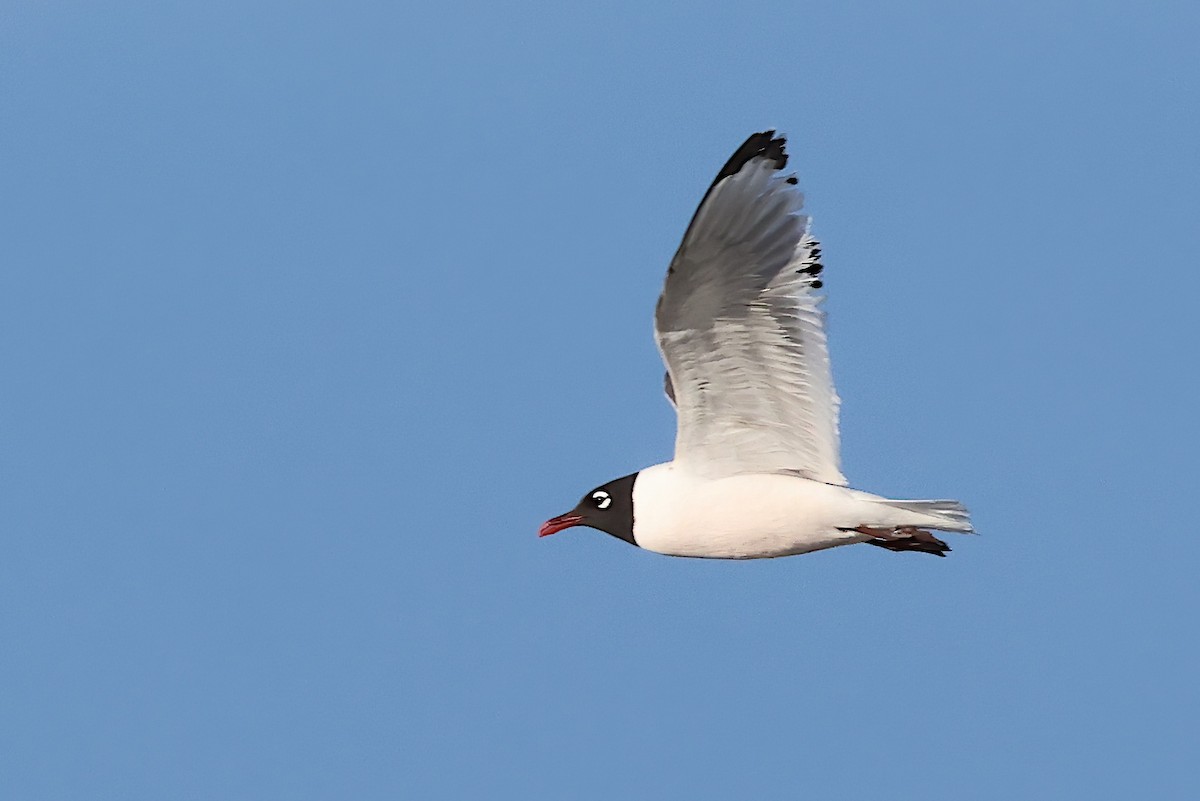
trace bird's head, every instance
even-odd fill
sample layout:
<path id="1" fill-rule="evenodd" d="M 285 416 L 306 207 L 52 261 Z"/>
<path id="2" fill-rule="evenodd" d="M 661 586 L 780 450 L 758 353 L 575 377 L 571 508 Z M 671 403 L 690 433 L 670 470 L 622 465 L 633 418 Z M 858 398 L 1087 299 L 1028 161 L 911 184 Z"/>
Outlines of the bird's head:
<path id="1" fill-rule="evenodd" d="M 633 530 L 634 517 L 633 502 L 633 487 L 638 474 L 634 473 L 611 481 L 588 492 L 571 511 L 550 519 L 543 524 L 538 535 L 543 537 L 571 527 L 582 526 L 594 528 L 636 545 Z"/>

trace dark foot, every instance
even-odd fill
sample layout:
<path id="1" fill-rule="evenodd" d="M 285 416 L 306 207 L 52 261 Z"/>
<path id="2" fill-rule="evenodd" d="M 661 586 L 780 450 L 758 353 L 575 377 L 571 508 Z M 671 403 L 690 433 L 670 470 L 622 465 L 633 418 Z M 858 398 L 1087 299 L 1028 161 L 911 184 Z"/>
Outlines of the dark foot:
<path id="1" fill-rule="evenodd" d="M 913 551 L 932 554 L 942 558 L 951 550 L 949 546 L 928 531 L 910 527 L 894 529 L 885 529 L 862 526 L 853 530 L 871 537 L 866 543 L 894 551 Z"/>

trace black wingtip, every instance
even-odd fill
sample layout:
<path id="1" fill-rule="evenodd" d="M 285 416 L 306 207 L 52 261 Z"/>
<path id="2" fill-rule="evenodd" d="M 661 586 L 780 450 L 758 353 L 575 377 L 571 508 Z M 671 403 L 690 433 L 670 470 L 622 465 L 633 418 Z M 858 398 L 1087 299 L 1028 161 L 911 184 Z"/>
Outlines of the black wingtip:
<path id="1" fill-rule="evenodd" d="M 718 173 L 705 193 L 701 206 L 714 188 L 725 178 L 736 174 L 752 159 L 761 157 L 771 160 L 776 170 L 782 170 L 787 164 L 788 156 L 785 150 L 787 137 L 776 135 L 775 129 L 753 134 L 735 151 Z M 789 179 L 790 184 L 796 182 Z"/>
<path id="2" fill-rule="evenodd" d="M 753 134 L 737 149 L 717 175 L 713 182 L 714 186 L 724 178 L 738 173 L 750 160 L 759 157 L 771 160 L 778 171 L 786 166 L 788 158 L 785 149 L 787 139 L 783 136 L 776 136 L 775 129 Z"/>

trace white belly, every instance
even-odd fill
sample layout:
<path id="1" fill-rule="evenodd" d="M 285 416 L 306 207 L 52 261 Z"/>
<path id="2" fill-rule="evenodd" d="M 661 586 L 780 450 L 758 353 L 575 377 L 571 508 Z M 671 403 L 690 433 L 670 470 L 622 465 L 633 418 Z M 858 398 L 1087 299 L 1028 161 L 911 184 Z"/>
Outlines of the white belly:
<path id="1" fill-rule="evenodd" d="M 861 517 L 864 493 L 788 475 L 752 474 L 713 480 L 691 475 L 669 462 L 640 471 L 634 486 L 634 535 L 638 546 L 667 555 L 738 559 L 763 558 L 803 553 L 869 539 L 859 533 L 842 530 L 863 524 Z"/>

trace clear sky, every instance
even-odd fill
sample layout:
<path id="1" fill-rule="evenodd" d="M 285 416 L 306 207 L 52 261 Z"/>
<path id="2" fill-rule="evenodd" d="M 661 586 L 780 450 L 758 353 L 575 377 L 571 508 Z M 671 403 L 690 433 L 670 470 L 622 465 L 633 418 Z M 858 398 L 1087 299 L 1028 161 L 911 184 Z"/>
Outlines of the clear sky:
<path id="1" fill-rule="evenodd" d="M 466 3 L 5 2 L 0 27 L 0 799 L 846 799 L 1195 799 L 1200 544 L 1196 491 L 1200 180 L 1200 14 L 1193 3 Z M 843 466 L 853 486 L 893 496 L 962 498 L 983 536 L 952 538 L 947 560 L 857 546 L 788 559 L 736 564 L 665 558 L 582 528 L 539 541 L 535 529 L 596 484 L 670 457 L 675 430 L 651 333 L 652 309 L 669 259 L 710 177 L 749 132 L 783 129 L 824 245 L 834 373 L 843 398 Z"/>

